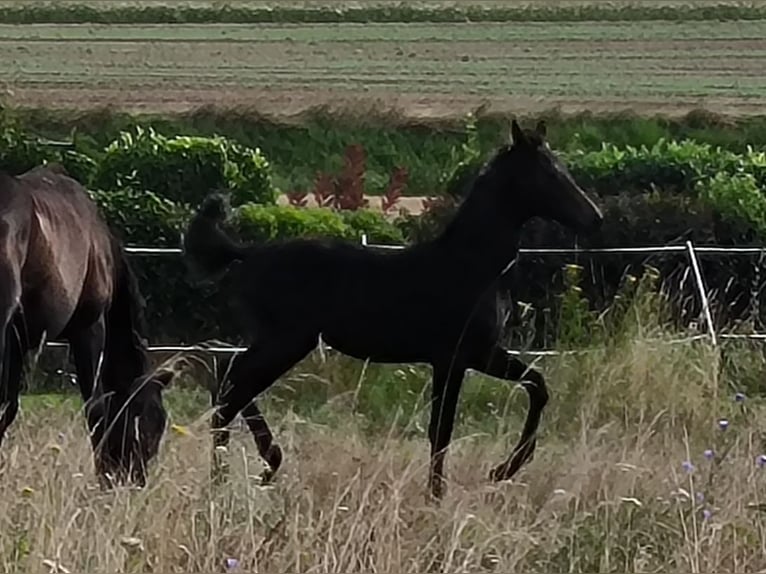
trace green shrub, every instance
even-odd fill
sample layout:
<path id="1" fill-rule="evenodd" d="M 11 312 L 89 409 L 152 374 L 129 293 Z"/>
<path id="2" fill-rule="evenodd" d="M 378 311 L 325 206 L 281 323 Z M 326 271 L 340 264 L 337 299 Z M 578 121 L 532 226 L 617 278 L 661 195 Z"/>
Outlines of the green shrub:
<path id="1" fill-rule="evenodd" d="M 86 186 L 90 185 L 98 167 L 98 163 L 91 157 L 85 154 L 75 150 L 66 150 L 61 155 L 60 162 L 70 176 Z"/>
<path id="2" fill-rule="evenodd" d="M 19 175 L 37 166 L 49 161 L 55 161 L 59 159 L 53 151 L 39 143 L 36 139 L 32 139 L 20 130 L 12 126 L 5 126 L 0 133 L 0 169 L 12 175 Z"/>
<path id="3" fill-rule="evenodd" d="M 699 182 L 697 189 L 700 196 L 721 219 L 739 229 L 739 239 L 753 238 L 753 234 L 747 232 L 751 230 L 762 237 L 766 237 L 766 196 L 760 187 L 754 175 L 750 173 L 740 173 L 733 175 L 721 172 L 717 174 L 711 179 Z"/>
<path id="4" fill-rule="evenodd" d="M 178 206 L 171 201 L 148 191 L 127 190 L 113 191 L 90 191 L 91 196 L 99 207 L 111 228 L 127 243 L 154 246 L 179 246 L 180 236 L 185 220 L 188 216 L 188 210 Z"/>
<path id="5" fill-rule="evenodd" d="M 260 151 L 241 146 L 223 137 L 199 137 L 183 136 L 167 137 L 149 129 L 136 127 L 134 131 L 125 131 L 106 148 L 94 180 L 95 187 L 102 189 L 127 189 L 149 190 L 176 203 L 196 206 L 212 190 L 226 189 L 230 192 L 235 205 L 249 202 L 274 203 L 277 195 L 271 184 L 270 165 Z"/>
<path id="6" fill-rule="evenodd" d="M 354 211 L 340 211 L 339 213 L 343 221 L 352 231 L 354 238 L 360 240 L 362 235 L 365 234 L 369 243 L 380 244 L 401 244 L 405 242 L 404 236 L 402 232 L 397 226 L 390 222 L 379 212 L 368 210 L 356 210 Z"/>
<path id="7" fill-rule="evenodd" d="M 400 230 L 394 225 L 386 220 L 382 214 L 367 210 L 345 211 L 335 211 L 324 208 L 300 208 L 292 206 L 268 206 L 253 204 L 245 204 L 237 210 L 233 223 L 238 233 L 243 239 L 251 241 L 261 241 L 283 239 L 294 237 L 317 237 L 334 238 L 360 241 L 362 234 L 366 234 L 369 242 L 401 244 L 404 238 Z"/>
<path id="8" fill-rule="evenodd" d="M 294 237 L 320 237 L 349 238 L 353 235 L 351 230 L 337 213 L 328 209 L 309 209 L 290 206 L 266 206 L 254 204 L 245 204 L 238 209 L 233 223 L 242 238 L 251 241 L 263 241 L 289 238 Z"/>
<path id="9" fill-rule="evenodd" d="M 732 152 L 689 140 L 678 142 L 661 139 L 654 145 L 636 147 L 628 146 L 620 147 L 605 143 L 599 151 L 568 153 L 566 158 L 575 179 L 583 185 L 601 195 L 616 195 L 626 193 L 640 193 L 653 189 L 659 189 L 672 192 L 692 192 L 697 181 L 722 171 L 730 173 L 743 168 L 743 158 Z"/>

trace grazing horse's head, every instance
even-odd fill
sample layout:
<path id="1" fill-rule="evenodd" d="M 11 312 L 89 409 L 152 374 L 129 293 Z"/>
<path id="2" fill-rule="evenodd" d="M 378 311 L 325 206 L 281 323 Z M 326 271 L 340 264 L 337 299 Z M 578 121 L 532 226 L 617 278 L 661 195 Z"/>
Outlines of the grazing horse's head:
<path id="1" fill-rule="evenodd" d="M 554 220 L 577 231 L 588 232 L 596 229 L 602 224 L 602 213 L 575 181 L 564 164 L 553 152 L 546 141 L 546 130 L 544 122 L 539 122 L 535 130 L 522 130 L 514 119 L 512 125 L 512 143 L 499 152 L 492 164 L 501 169 L 506 168 L 512 174 L 514 191 L 512 200 L 515 208 L 521 206 L 526 217 L 537 216 Z"/>
<path id="2" fill-rule="evenodd" d="M 146 470 L 151 459 L 156 456 L 167 422 L 167 413 L 163 403 L 163 392 L 171 382 L 175 374 L 172 370 L 162 370 L 147 376 L 136 379 L 130 387 L 125 397 L 112 397 L 102 392 L 94 397 L 87 414 L 88 425 L 94 447 L 97 472 L 103 478 L 120 483 L 128 480 L 142 486 L 146 484 Z M 105 431 L 109 432 L 104 440 Z"/>

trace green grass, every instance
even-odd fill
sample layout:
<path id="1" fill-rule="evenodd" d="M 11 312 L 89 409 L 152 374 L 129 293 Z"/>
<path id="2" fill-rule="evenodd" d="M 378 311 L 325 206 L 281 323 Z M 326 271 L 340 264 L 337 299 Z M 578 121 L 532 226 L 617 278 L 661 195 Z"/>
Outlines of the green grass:
<path id="1" fill-rule="evenodd" d="M 494 485 L 486 479 L 490 468 L 510 454 L 526 415 L 526 399 L 519 387 L 474 373 L 466 379 L 458 409 L 459 418 L 447 459 L 448 495 L 438 506 L 427 501 L 429 371 L 423 367 L 367 365 L 335 355 L 312 354 L 266 392 L 260 404 L 286 457 L 274 484 L 264 488 L 258 481 L 261 462 L 250 435 L 241 423 L 235 425 L 226 457 L 231 465 L 228 482 L 210 485 L 211 454 L 207 396 L 189 383 L 203 384 L 202 374 L 192 374 L 166 394 L 173 423 L 151 468 L 148 486 L 140 491 L 120 488 L 105 493 L 96 487 L 90 450 L 76 398 L 45 395 L 24 397 L 22 411 L 0 450 L 0 568 L 8 573 L 41 571 L 214 572 L 224 570 L 226 558 L 239 560 L 242 571 L 529 572 L 738 572 L 763 571 L 766 517 L 762 510 L 766 471 L 761 462 L 766 411 L 761 384 L 765 364 L 761 343 L 727 342 L 717 350 L 704 341 L 670 344 L 679 334 L 663 320 L 666 300 L 643 291 L 627 309 L 621 302 L 618 323 L 597 319 L 618 329 L 604 342 L 584 331 L 590 353 L 546 358 L 534 366 L 546 375 L 551 397 L 540 426 L 535 457 L 509 482 Z M 722 417 L 730 422 L 725 431 L 717 424 Z M 734 401 L 738 390 L 746 394 L 744 401 Z"/>

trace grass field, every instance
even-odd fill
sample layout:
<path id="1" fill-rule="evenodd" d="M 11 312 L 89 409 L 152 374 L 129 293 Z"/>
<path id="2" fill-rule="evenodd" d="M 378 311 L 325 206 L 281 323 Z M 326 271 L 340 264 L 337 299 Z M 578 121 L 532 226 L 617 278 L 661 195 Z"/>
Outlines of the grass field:
<path id="1" fill-rule="evenodd" d="M 486 474 L 517 441 L 527 406 L 521 388 L 475 374 L 467 376 L 459 407 L 458 424 L 447 464 L 450 491 L 441 506 L 427 500 L 429 370 L 421 366 L 375 366 L 336 356 L 311 355 L 267 392 L 261 403 L 287 458 L 274 486 L 258 485 L 261 463 L 249 436 L 239 426 L 228 453 L 232 463 L 231 483 L 214 489 L 209 483 L 208 397 L 200 389 L 200 373 L 176 384 L 167 397 L 172 423 L 145 490 L 98 491 L 78 400 L 70 395 L 25 395 L 21 413 L 0 451 L 0 572 L 156 572 L 766 572 L 766 404 L 762 398 L 766 361 L 760 344 L 668 343 L 680 335 L 657 321 L 657 309 L 635 307 L 628 331 L 587 353 L 546 358 L 535 363 L 547 376 L 552 399 L 544 415 L 536 457 L 510 484 L 489 484 Z M 72 127 L 103 145 L 136 119 L 92 110 L 106 106 L 155 114 L 151 123 L 172 133 L 223 133 L 267 150 L 279 187 L 307 189 L 317 169 L 337 169 L 344 146 L 361 141 L 369 153 L 369 177 L 381 185 L 395 164 L 412 168 L 412 190 L 432 195 L 463 136 L 445 123 L 481 106 L 485 113 L 532 115 L 553 109 L 594 114 L 575 118 L 549 115 L 552 141 L 562 147 L 597 148 L 603 140 L 640 146 L 664 137 L 692 137 L 737 149 L 766 142 L 763 119 L 732 120 L 698 115 L 684 121 L 597 115 L 622 110 L 676 116 L 697 108 L 734 116 L 762 116 L 766 97 L 766 20 L 684 21 L 678 8 L 678 20 L 353 24 L 72 24 L 0 25 L 1 103 L 37 111 L 17 111 L 30 131 L 64 139 Z M 470 0 L 473 6 L 657 8 L 692 4 L 678 0 L 529 0 L 525 2 Z M 78 4 L 92 7 L 221 6 L 213 0 L 58 1 L 57 8 Z M 496 143 L 506 121 L 484 115 L 480 126 L 482 146 Z M 765 8 L 766 1 L 697 0 L 693 7 Z M 328 2 L 311 3 L 355 8 L 394 4 L 383 0 Z M 43 0 L 0 0 L 0 9 L 40 8 Z M 241 0 L 231 6 L 285 6 L 288 2 Z M 181 117 L 169 114 L 209 105 L 234 111 L 208 110 Z M 465 2 L 412 2 L 419 7 L 465 6 Z M 307 116 L 302 112 L 320 109 L 348 114 Z"/>
<path id="2" fill-rule="evenodd" d="M 677 114 L 700 108 L 738 115 L 762 113 L 766 83 L 762 72 L 766 50 L 766 20 L 739 22 L 617 22 L 435 24 L 156 25 L 120 26 L 66 25 L 0 26 L 0 65 L 7 102 L 26 106 L 86 108 L 111 104 L 131 110 L 179 111 L 207 104 L 252 109 L 285 117 L 322 104 L 335 109 L 366 103 L 368 107 L 401 108 L 408 117 L 455 116 L 481 105 L 489 112 L 534 112 L 557 107 L 565 112 L 633 109 L 644 112 Z"/>
<path id="3" fill-rule="evenodd" d="M 5 572 L 368 572 L 372 571 L 423 572 L 755 572 L 766 568 L 766 523 L 761 511 L 766 468 L 760 468 L 766 412 L 761 400 L 749 395 L 741 404 L 733 400 L 734 391 L 764 366 L 757 349 L 729 349 L 730 362 L 719 371 L 718 354 L 705 344 L 672 346 L 636 338 L 586 356 L 549 359 L 540 366 L 548 376 L 554 398 L 545 415 L 536 457 L 511 484 L 493 485 L 485 480 L 490 466 L 502 458 L 517 438 L 526 402 L 518 388 L 474 375 L 467 380 L 456 437 L 447 462 L 451 489 L 441 506 L 429 502 L 425 495 L 428 444 L 425 436 L 428 371 L 393 367 L 362 369 L 358 363 L 330 356 L 325 364 L 316 355 L 302 364 L 270 393 L 265 409 L 286 452 L 286 463 L 274 487 L 262 488 L 256 481 L 261 465 L 249 436 L 239 429 L 228 452 L 233 466 L 229 484 L 212 490 L 208 484 L 210 442 L 202 393 L 176 388 L 169 398 L 174 423 L 181 427 L 169 433 L 146 491 L 97 491 L 77 401 L 50 397 L 26 397 L 20 418 L 0 454 L 0 567 Z M 726 431 L 718 428 L 721 417 L 730 421 Z M 660 334 L 645 323 L 648 337 Z"/>

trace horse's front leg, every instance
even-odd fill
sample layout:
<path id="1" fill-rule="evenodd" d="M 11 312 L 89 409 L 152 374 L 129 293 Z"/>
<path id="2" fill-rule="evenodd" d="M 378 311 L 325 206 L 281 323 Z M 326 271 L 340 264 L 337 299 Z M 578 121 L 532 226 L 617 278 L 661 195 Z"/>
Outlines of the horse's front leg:
<path id="1" fill-rule="evenodd" d="M 3 441 L 6 432 L 15 419 L 18 412 L 19 402 L 20 386 L 23 368 L 23 351 L 20 347 L 19 342 L 14 336 L 13 329 L 5 328 L 0 335 L 0 446 Z M 6 331 L 11 331 L 11 337 L 6 337 Z"/>
<path id="2" fill-rule="evenodd" d="M 433 366 L 432 402 L 429 429 L 429 437 L 431 444 L 431 456 L 429 478 L 429 485 L 431 493 L 435 499 L 441 499 L 445 491 L 444 480 L 444 462 L 447 448 L 451 440 L 454 424 L 457 402 L 466 369 L 447 363 L 443 365 L 437 364 Z"/>
<path id="3" fill-rule="evenodd" d="M 525 462 L 529 461 L 533 456 L 536 445 L 536 435 L 543 410 L 549 399 L 544 377 L 537 371 L 530 368 L 523 362 L 511 355 L 509 351 L 499 346 L 495 346 L 484 360 L 471 367 L 493 377 L 511 381 L 521 381 L 529 397 L 529 409 L 520 440 L 507 459 L 491 471 L 490 478 L 495 481 L 507 480 L 513 476 Z"/>

